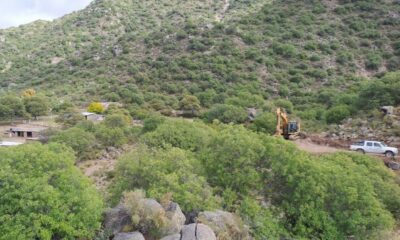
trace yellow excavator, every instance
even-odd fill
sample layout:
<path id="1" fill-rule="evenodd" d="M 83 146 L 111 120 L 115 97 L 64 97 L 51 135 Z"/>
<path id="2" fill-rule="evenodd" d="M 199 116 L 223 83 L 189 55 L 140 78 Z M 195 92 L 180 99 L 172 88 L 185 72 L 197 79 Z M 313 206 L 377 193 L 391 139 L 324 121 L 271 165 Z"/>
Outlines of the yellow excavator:
<path id="1" fill-rule="evenodd" d="M 298 137 L 300 134 L 301 126 L 300 122 L 296 121 L 289 121 L 289 119 L 285 110 L 281 108 L 277 108 L 276 113 L 277 119 L 277 123 L 275 136 L 282 136 L 286 139 L 292 139 Z"/>

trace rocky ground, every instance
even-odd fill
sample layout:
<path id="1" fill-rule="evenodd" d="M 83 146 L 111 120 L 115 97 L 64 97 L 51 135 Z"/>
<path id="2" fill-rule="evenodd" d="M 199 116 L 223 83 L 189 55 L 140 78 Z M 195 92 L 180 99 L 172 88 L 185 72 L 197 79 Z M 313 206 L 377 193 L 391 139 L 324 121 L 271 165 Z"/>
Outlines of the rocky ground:
<path id="1" fill-rule="evenodd" d="M 392 114 L 387 114 L 377 111 L 371 115 L 364 118 L 350 119 L 346 120 L 343 124 L 332 127 L 326 132 L 319 135 L 332 142 L 336 142 L 343 146 L 347 146 L 356 141 L 361 140 L 374 140 L 381 141 L 391 146 L 400 148 L 400 107 L 395 107 Z"/>
<path id="2" fill-rule="evenodd" d="M 119 157 L 123 154 L 133 149 L 135 147 L 133 146 L 126 145 L 120 148 L 109 147 L 102 151 L 96 159 L 80 162 L 78 163 L 78 167 L 82 170 L 85 175 L 92 179 L 95 185 L 100 191 L 105 192 L 110 182 L 108 174 L 113 171 Z"/>
<path id="3" fill-rule="evenodd" d="M 139 192 L 132 192 L 126 196 L 117 207 L 108 210 L 105 214 L 104 228 L 111 238 L 115 240 L 185 240 L 224 240 L 228 239 L 235 240 L 250 240 L 252 239 L 249 233 L 249 229 L 236 214 L 218 210 L 201 212 L 194 217 L 190 216 L 185 216 L 178 204 L 170 201 L 162 203 L 150 198 L 146 198 Z"/>

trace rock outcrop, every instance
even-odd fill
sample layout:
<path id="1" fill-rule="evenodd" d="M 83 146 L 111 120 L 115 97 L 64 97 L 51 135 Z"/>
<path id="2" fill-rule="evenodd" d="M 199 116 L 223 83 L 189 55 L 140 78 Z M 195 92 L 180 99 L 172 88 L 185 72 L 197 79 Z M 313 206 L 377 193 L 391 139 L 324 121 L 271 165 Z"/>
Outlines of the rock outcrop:
<path id="1" fill-rule="evenodd" d="M 216 240 L 216 238 L 215 234 L 212 229 L 208 226 L 203 224 L 199 224 L 193 223 L 194 224 L 185 225 L 182 230 L 181 240 Z"/>
<path id="2" fill-rule="evenodd" d="M 176 234 L 164 237 L 160 240 L 215 240 L 217 239 L 215 234 L 211 228 L 209 226 L 202 224 L 192 223 L 194 224 L 185 225 L 182 230 L 180 234 Z"/>
<path id="3" fill-rule="evenodd" d="M 249 233 L 249 229 L 238 216 L 229 212 L 218 210 L 213 212 L 209 211 L 201 212 L 198 217 L 198 221 L 211 227 L 215 233 L 218 239 L 244 240 L 252 239 Z"/>
<path id="4" fill-rule="evenodd" d="M 180 232 L 182 230 L 184 223 L 185 225 L 186 218 L 184 214 L 182 212 L 180 207 L 177 203 L 171 202 L 169 205 L 164 208 L 166 216 L 169 220 L 166 227 L 164 231 L 165 234 L 168 235 Z"/>
<path id="5" fill-rule="evenodd" d="M 119 233 L 114 236 L 113 240 L 145 240 L 144 236 L 139 232 L 131 232 L 129 233 Z"/>
<path id="6" fill-rule="evenodd" d="M 127 207 L 121 204 L 116 207 L 105 212 L 104 221 L 104 228 L 111 232 L 112 234 L 116 234 L 122 231 L 123 231 L 124 228 L 128 227 L 132 224 L 131 217 L 131 216 Z"/>
<path id="7" fill-rule="evenodd" d="M 134 191 L 136 192 L 127 193 L 124 197 L 123 201 L 116 207 L 105 212 L 104 220 L 104 229 L 114 235 L 125 232 L 134 230 L 146 235 L 158 235 L 165 236 L 169 235 L 180 234 L 185 223 L 186 219 L 179 205 L 176 203 L 168 201 L 162 205 L 154 199 L 146 198 L 145 197 L 142 191 Z"/>
<path id="8" fill-rule="evenodd" d="M 252 238 L 249 233 L 249 228 L 245 225 L 240 217 L 232 213 L 219 210 L 215 211 L 205 211 L 195 215 L 193 220 L 197 223 L 192 223 L 185 225 L 186 218 L 178 204 L 167 200 L 161 204 L 154 199 L 146 198 L 143 191 L 139 190 L 138 191 L 126 193 L 121 204 L 114 208 L 107 211 L 105 215 L 104 228 L 114 236 L 114 240 L 143 240 L 145 236 L 153 239 L 157 238 L 163 240 L 223 240 L 227 239 L 234 240 L 251 240 Z M 135 232 L 126 232 L 128 231 L 137 231 Z"/>

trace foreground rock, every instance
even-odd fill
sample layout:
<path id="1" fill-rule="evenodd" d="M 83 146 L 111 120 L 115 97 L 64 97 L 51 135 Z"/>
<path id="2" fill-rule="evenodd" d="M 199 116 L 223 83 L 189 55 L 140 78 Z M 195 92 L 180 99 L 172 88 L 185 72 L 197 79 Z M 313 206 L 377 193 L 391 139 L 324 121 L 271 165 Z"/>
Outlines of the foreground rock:
<path id="1" fill-rule="evenodd" d="M 165 229 L 163 232 L 166 235 L 175 234 L 173 233 L 178 233 L 182 230 L 184 223 L 185 225 L 186 218 L 182 211 L 181 210 L 180 206 L 176 203 L 172 202 L 169 202 L 171 203 L 164 208 L 166 217 L 169 220 Z"/>
<path id="2" fill-rule="evenodd" d="M 387 163 L 387 165 L 390 169 L 395 170 L 395 171 L 400 170 L 400 163 L 395 162 L 391 161 Z"/>
<path id="3" fill-rule="evenodd" d="M 139 232 L 132 232 L 130 233 L 120 233 L 116 234 L 113 240 L 145 240 L 144 236 Z"/>
<path id="4" fill-rule="evenodd" d="M 181 234 L 173 234 L 175 235 L 170 235 L 162 238 L 161 240 L 181 240 Z"/>
<path id="5" fill-rule="evenodd" d="M 193 223 L 195 224 L 186 225 L 182 230 L 182 234 L 181 239 L 184 240 L 216 240 L 216 238 L 215 234 L 212 229 L 208 226 L 203 224 L 197 224 Z"/>
<path id="6" fill-rule="evenodd" d="M 181 234 L 176 234 L 164 237 L 160 240 L 215 240 L 217 239 L 215 234 L 212 229 L 208 226 L 203 224 L 199 224 L 193 223 L 194 224 L 185 225 L 182 230 Z"/>
<path id="7" fill-rule="evenodd" d="M 247 240 L 252 239 L 249 233 L 249 229 L 238 216 L 229 212 L 219 210 L 213 212 L 209 211 L 201 212 L 198 217 L 198 221 L 207 225 L 210 226 L 215 233 L 218 238 L 228 239 L 235 240 Z"/>
<path id="8" fill-rule="evenodd" d="M 179 234 L 184 226 L 186 219 L 179 205 L 171 201 L 165 202 L 161 205 L 156 199 L 146 198 L 144 192 L 140 191 L 136 191 L 125 194 L 122 203 L 116 207 L 107 211 L 104 218 L 105 219 L 103 224 L 106 231 L 114 235 L 120 233 L 133 230 L 149 236 L 159 236 L 157 235 L 165 236 Z"/>
<path id="9" fill-rule="evenodd" d="M 131 216 L 127 207 L 121 204 L 116 207 L 105 212 L 104 223 L 104 227 L 113 234 L 119 233 L 120 232 L 125 228 L 130 227 L 128 226 L 132 225 Z"/>

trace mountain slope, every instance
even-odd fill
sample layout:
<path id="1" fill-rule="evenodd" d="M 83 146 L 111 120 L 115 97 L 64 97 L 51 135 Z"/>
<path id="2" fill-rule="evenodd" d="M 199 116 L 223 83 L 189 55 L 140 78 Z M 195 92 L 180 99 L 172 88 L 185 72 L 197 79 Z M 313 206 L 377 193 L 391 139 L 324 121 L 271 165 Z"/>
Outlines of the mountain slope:
<path id="1" fill-rule="evenodd" d="M 399 1 L 387 0 L 374 1 L 370 0 L 348 1 L 344 0 L 324 1 L 303 1 L 279 0 L 268 3 L 256 0 L 206 1 L 157 1 L 97 0 L 86 9 L 69 15 L 50 23 L 38 22 L 20 27 L 0 31 L 1 46 L 0 51 L 0 82 L 2 89 L 11 91 L 31 87 L 40 88 L 50 96 L 65 96 L 76 101 L 86 101 L 90 98 L 137 104 L 157 110 L 178 109 L 180 97 L 189 93 L 197 96 L 205 109 L 217 103 L 225 103 L 247 107 L 262 107 L 266 99 L 286 98 L 293 102 L 297 111 L 303 111 L 311 106 L 323 109 L 332 106 L 331 97 L 341 92 L 348 92 L 351 96 L 359 86 L 369 78 L 400 69 L 399 51 L 400 45 L 399 37 L 400 7 Z"/>

